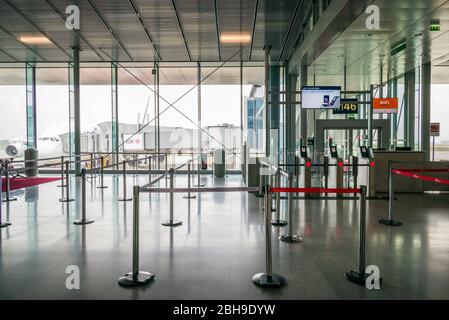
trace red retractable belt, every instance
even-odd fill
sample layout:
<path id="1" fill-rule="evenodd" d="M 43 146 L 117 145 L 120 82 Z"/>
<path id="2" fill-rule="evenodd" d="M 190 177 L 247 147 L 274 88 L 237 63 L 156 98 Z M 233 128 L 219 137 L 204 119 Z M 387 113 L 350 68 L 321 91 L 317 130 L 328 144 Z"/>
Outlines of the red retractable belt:
<path id="1" fill-rule="evenodd" d="M 402 170 L 393 169 L 391 173 L 395 174 L 416 179 L 419 179 L 425 181 L 433 182 L 441 184 L 449 185 L 449 180 L 433 177 L 429 176 L 425 176 L 412 173 Z"/>
<path id="2" fill-rule="evenodd" d="M 346 194 L 350 194 L 359 193 L 362 191 L 359 189 L 339 189 L 333 188 L 329 189 L 319 188 L 270 188 L 270 192 L 275 193 L 327 193 Z"/>

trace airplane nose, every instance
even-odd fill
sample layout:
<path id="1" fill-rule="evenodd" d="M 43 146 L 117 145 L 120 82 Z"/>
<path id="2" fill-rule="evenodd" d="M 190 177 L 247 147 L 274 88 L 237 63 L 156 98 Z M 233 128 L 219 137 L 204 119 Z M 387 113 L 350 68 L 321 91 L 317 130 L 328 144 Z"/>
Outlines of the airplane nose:
<path id="1" fill-rule="evenodd" d="M 18 150 L 16 146 L 12 145 L 8 145 L 5 150 L 6 154 L 11 157 L 15 157 L 18 153 Z"/>

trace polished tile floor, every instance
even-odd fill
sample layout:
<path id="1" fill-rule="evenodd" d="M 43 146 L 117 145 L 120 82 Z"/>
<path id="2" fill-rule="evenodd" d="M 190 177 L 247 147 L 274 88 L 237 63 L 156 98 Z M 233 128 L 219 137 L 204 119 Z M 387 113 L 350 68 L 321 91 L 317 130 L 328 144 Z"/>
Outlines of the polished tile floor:
<path id="1" fill-rule="evenodd" d="M 261 200 L 245 193 L 203 193 L 197 199 L 185 200 L 180 193 L 175 196 L 174 209 L 176 218 L 183 221 L 183 225 L 176 228 L 162 227 L 161 223 L 169 217 L 168 194 L 141 194 L 140 205 L 140 269 L 154 273 L 156 277 L 150 286 L 138 289 L 124 289 L 117 284 L 118 277 L 131 270 L 132 242 L 132 202 L 123 203 L 116 200 L 121 194 L 122 179 L 109 176 L 105 176 L 106 189 L 100 190 L 88 183 L 87 194 L 87 214 L 95 223 L 82 227 L 73 225 L 73 221 L 80 216 L 80 180 L 73 178 L 72 196 L 78 200 L 67 205 L 60 203 L 61 189 L 57 188 L 58 182 L 46 184 L 15 193 L 19 200 L 3 206 L 3 214 L 13 225 L 0 231 L 0 299 L 449 299 L 449 195 L 399 195 L 396 204 L 396 218 L 405 224 L 399 228 L 390 228 L 376 223 L 379 219 L 387 216 L 388 201 L 378 200 L 368 201 L 367 264 L 379 265 L 383 282 L 381 290 L 371 291 L 348 282 L 343 276 L 344 272 L 357 267 L 358 201 L 310 200 L 297 202 L 293 225 L 305 239 L 300 244 L 286 244 L 278 241 L 277 237 L 285 232 L 285 228 L 273 228 L 273 269 L 286 277 L 288 284 L 280 289 L 262 289 L 252 284 L 251 276 L 265 269 L 263 216 L 260 209 Z M 67 290 L 66 285 L 66 268 L 71 264 L 80 268 L 80 290 Z M 230 175 L 223 179 L 204 177 L 203 182 L 210 186 L 242 186 L 240 175 Z M 145 176 L 132 178 L 128 178 L 128 196 L 137 178 L 142 186 L 147 181 Z M 176 186 L 187 186 L 186 176 L 177 176 Z M 164 179 L 159 185 L 164 188 L 168 182 Z"/>

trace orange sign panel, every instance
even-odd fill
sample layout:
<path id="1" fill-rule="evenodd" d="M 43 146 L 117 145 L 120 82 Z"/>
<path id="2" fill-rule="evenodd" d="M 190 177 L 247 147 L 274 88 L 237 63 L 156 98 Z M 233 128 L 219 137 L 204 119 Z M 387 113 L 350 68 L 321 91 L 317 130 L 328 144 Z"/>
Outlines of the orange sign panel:
<path id="1" fill-rule="evenodd" d="M 398 111 L 398 98 L 374 98 L 373 103 L 373 109 L 374 113 L 397 113 Z"/>

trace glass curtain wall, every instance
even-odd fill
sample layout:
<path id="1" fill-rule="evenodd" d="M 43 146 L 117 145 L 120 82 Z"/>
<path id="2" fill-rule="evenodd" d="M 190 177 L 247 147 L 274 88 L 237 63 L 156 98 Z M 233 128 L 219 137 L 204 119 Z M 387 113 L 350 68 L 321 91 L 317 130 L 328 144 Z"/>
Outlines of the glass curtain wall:
<path id="1" fill-rule="evenodd" d="M 11 66 L 4 66 L 0 67 L 0 114 L 3 116 L 0 116 L 0 157 L 14 157 L 18 159 L 23 159 L 23 152 L 26 148 L 27 133 L 26 130 L 26 90 L 25 69 L 24 65 L 15 65 Z"/>
<path id="2" fill-rule="evenodd" d="M 37 134 L 37 148 L 39 152 L 39 158 L 49 158 L 69 155 L 69 109 L 68 70 L 66 63 L 61 65 L 36 67 L 36 100 Z M 58 164 L 60 160 L 52 160 L 40 164 L 53 163 Z M 60 166 L 54 169 L 60 169 Z"/>
<path id="3" fill-rule="evenodd" d="M 148 162 L 143 153 L 154 152 L 154 137 L 155 133 L 154 120 L 155 104 L 154 81 L 153 68 L 151 64 L 139 65 L 129 65 L 123 64 L 118 67 L 118 101 L 119 145 L 119 150 L 128 155 L 123 155 L 119 157 L 120 160 L 125 159 L 129 160 L 134 157 L 139 160 L 133 164 L 135 169 L 142 169 L 148 167 Z"/>
<path id="4" fill-rule="evenodd" d="M 93 153 L 95 159 L 103 155 L 105 158 L 105 165 L 111 163 L 112 159 L 110 154 L 111 148 L 111 71 L 110 64 L 87 64 L 81 64 L 80 73 L 80 96 L 81 130 L 81 152 L 85 153 L 84 158 L 88 158 L 88 154 Z"/>

